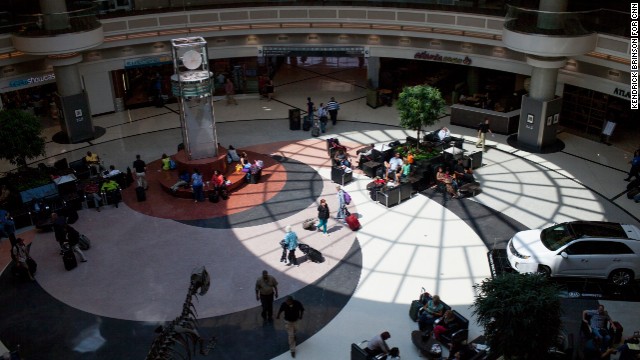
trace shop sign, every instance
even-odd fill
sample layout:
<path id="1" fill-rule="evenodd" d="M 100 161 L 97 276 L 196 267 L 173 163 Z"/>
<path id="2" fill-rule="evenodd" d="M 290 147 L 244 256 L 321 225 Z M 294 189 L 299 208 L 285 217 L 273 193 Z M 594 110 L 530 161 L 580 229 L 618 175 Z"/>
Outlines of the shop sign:
<path id="1" fill-rule="evenodd" d="M 43 75 L 39 76 L 34 76 L 27 78 L 17 79 L 9 81 L 7 88 L 13 88 L 24 87 L 32 85 L 38 85 L 48 82 L 55 81 L 55 74 L 53 73 Z"/>
<path id="2" fill-rule="evenodd" d="M 616 87 L 613 92 L 613 94 L 617 96 L 626 98 L 630 99 L 631 97 L 631 93 L 628 91 L 624 89 L 621 89 Z"/>
<path id="3" fill-rule="evenodd" d="M 415 54 L 413 59 L 435 61 L 455 64 L 470 65 L 472 61 L 468 56 L 462 57 L 451 56 L 443 55 L 436 53 L 430 53 L 426 51 L 422 51 Z"/>
<path id="4" fill-rule="evenodd" d="M 166 64 L 174 62 L 171 55 L 162 55 L 160 56 L 154 56 L 139 58 L 130 59 L 126 59 L 124 66 L 126 68 L 131 68 L 152 66 Z"/>

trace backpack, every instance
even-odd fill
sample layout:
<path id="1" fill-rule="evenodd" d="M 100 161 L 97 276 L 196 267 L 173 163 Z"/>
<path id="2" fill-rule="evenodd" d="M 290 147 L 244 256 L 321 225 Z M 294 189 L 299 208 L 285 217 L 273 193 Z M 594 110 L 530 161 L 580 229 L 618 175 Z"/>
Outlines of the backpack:
<path id="1" fill-rule="evenodd" d="M 348 205 L 351 203 L 351 198 L 349 194 L 345 191 L 343 189 L 343 196 L 345 204 Z"/>
<path id="2" fill-rule="evenodd" d="M 177 168 L 177 166 L 176 162 L 172 159 L 170 159 L 169 162 L 169 166 L 170 170 L 173 170 Z"/>

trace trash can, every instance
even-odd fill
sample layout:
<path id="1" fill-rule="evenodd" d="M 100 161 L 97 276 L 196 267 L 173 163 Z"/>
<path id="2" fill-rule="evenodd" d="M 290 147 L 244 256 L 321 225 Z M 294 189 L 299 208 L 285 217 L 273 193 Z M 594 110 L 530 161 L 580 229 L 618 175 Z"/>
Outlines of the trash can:
<path id="1" fill-rule="evenodd" d="M 295 108 L 297 109 L 289 109 L 289 126 L 290 130 L 300 130 L 301 126 L 301 120 L 300 109 Z"/>

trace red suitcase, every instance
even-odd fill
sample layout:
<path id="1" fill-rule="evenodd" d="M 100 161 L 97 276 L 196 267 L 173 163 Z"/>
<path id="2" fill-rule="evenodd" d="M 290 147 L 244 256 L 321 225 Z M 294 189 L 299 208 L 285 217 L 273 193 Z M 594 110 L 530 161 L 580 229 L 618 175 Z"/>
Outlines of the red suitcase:
<path id="1" fill-rule="evenodd" d="M 349 214 L 345 219 L 346 222 L 352 231 L 356 231 L 360 229 L 361 226 L 359 221 L 356 215 L 354 214 Z"/>

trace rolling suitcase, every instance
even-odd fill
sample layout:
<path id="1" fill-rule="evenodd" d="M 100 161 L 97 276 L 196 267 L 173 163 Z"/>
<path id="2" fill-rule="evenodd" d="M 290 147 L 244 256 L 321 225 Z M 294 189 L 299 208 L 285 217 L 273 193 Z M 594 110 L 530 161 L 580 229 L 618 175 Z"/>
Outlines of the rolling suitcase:
<path id="1" fill-rule="evenodd" d="M 309 260 L 316 263 L 321 263 L 325 260 L 321 252 L 313 248 L 308 245 L 303 243 L 299 243 L 298 246 L 302 253 L 306 255 Z"/>
<path id="2" fill-rule="evenodd" d="M 309 116 L 305 116 L 304 118 L 303 125 L 303 131 L 309 131 L 312 125 L 312 121 L 310 120 Z"/>
<path id="3" fill-rule="evenodd" d="M 349 227 L 352 231 L 356 231 L 360 229 L 361 225 L 356 215 L 354 214 L 349 214 L 345 219 L 346 222 Z"/>
<path id="4" fill-rule="evenodd" d="M 208 198 L 210 202 L 215 203 L 219 202 L 220 198 L 219 194 L 217 190 L 215 190 L 211 192 L 210 193 L 208 197 Z"/>
<path id="5" fill-rule="evenodd" d="M 613 344 L 618 344 L 622 342 L 622 338 L 623 328 L 621 324 L 617 321 L 614 321 L 613 324 L 614 325 L 612 329 L 613 331 Z"/>
<path id="6" fill-rule="evenodd" d="M 63 259 L 64 266 L 67 271 L 69 271 L 77 267 L 77 261 L 75 255 L 73 251 L 70 247 L 67 246 L 63 251 L 62 259 Z"/>
<path id="7" fill-rule="evenodd" d="M 314 124 L 311 130 L 311 135 L 314 137 L 319 137 L 320 135 L 320 128 L 317 123 L 314 123 Z"/>
<path id="8" fill-rule="evenodd" d="M 142 202 L 146 200 L 146 195 L 145 190 L 143 187 L 139 186 L 140 187 L 136 187 L 135 192 L 136 190 L 136 197 L 138 202 Z"/>

